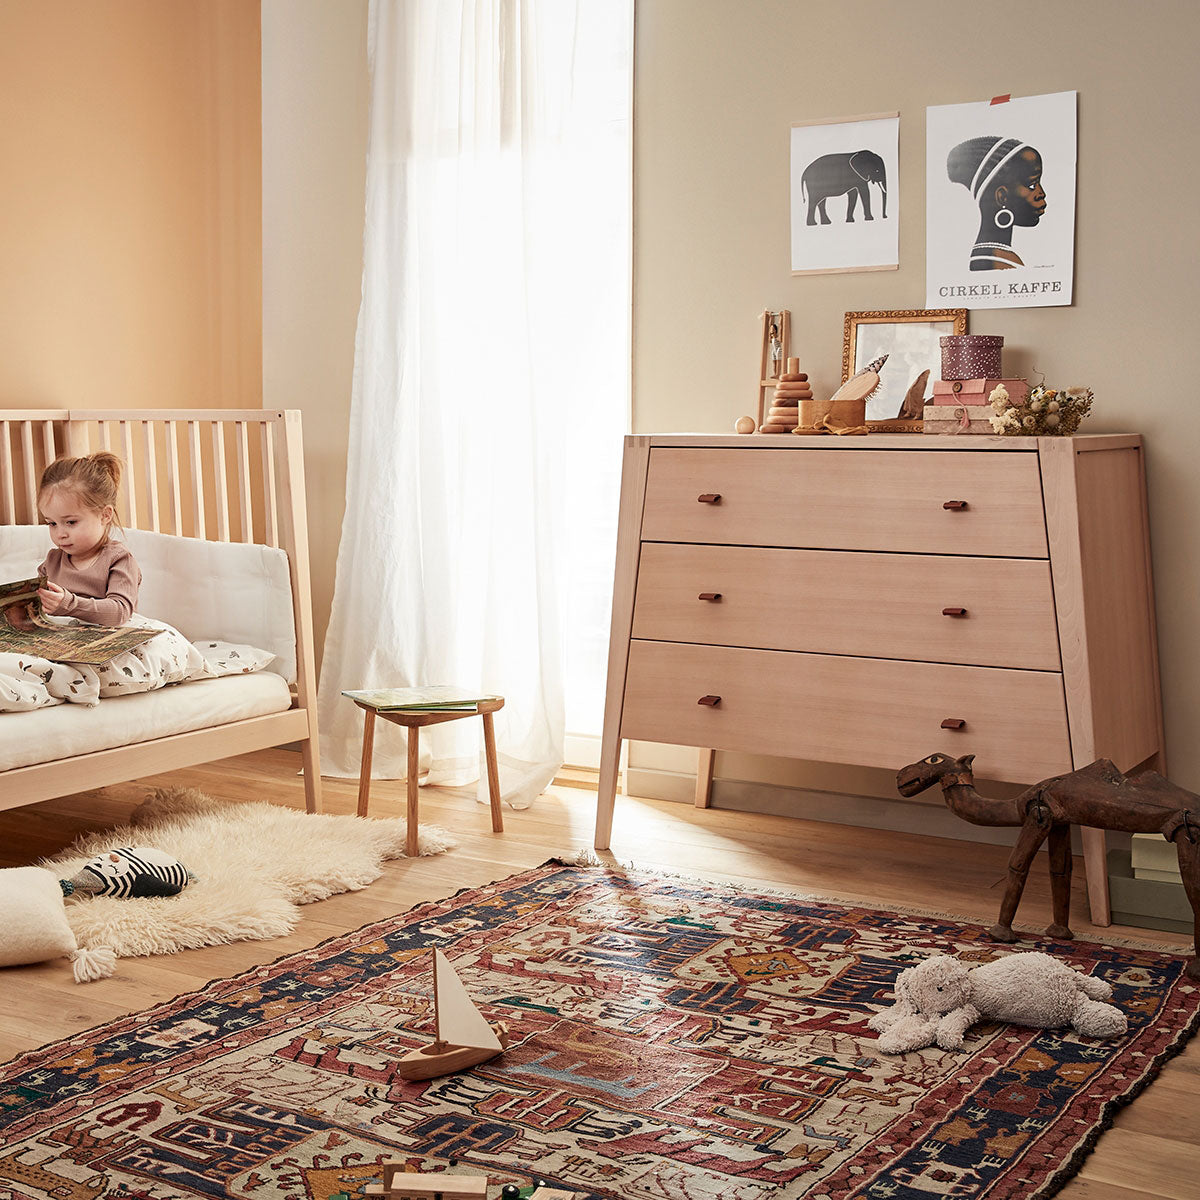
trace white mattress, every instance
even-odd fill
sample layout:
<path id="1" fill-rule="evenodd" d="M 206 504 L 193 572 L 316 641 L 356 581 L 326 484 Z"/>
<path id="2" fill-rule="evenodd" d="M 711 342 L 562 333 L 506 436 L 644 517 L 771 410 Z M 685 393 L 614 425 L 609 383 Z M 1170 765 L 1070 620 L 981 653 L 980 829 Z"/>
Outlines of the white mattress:
<path id="1" fill-rule="evenodd" d="M 0 771 L 141 742 L 286 710 L 291 706 L 290 692 L 284 678 L 267 670 L 254 673 L 172 685 L 150 692 L 104 699 L 95 707 L 67 704 L 28 712 L 0 714 Z"/>

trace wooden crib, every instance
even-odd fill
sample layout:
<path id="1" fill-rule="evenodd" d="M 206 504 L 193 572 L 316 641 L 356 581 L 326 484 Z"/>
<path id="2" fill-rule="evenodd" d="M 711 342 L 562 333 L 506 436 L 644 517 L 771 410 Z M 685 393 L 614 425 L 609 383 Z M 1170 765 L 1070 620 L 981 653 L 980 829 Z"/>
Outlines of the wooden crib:
<path id="1" fill-rule="evenodd" d="M 291 709 L 0 772 L 0 810 L 281 744 L 300 743 L 307 811 L 321 810 L 315 667 L 300 413 L 295 410 L 0 410 L 0 525 L 37 524 L 37 483 L 45 466 L 56 457 L 110 449 L 125 461 L 120 512 L 125 527 L 220 542 L 253 542 L 282 549 L 288 557 L 296 643 L 296 674 Z"/>

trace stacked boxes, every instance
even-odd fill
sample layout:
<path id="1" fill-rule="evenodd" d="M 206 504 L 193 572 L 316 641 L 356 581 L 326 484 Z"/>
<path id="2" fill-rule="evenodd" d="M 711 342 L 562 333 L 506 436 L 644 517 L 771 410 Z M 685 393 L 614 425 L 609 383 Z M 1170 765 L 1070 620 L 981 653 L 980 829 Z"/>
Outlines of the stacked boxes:
<path id="1" fill-rule="evenodd" d="M 1002 377 L 1000 352 L 1003 344 L 1003 337 L 982 335 L 956 335 L 941 337 L 942 377 L 934 383 L 932 400 L 923 409 L 923 430 L 931 434 L 994 434 L 989 418 L 993 415 L 989 405 L 989 398 L 993 390 L 1001 384 L 1006 388 L 1014 404 L 1023 404 L 1028 394 L 1027 380 Z"/>

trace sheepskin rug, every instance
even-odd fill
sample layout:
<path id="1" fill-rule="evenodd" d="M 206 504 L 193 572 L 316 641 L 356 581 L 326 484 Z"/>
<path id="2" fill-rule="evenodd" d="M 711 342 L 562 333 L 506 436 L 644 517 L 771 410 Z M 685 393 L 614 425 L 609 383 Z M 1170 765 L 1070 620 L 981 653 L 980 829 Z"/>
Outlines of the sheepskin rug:
<path id="1" fill-rule="evenodd" d="M 67 900 L 67 917 L 81 947 L 110 946 L 119 957 L 151 955 L 243 940 L 263 940 L 284 936 L 295 927 L 301 916 L 298 906 L 344 892 L 362 889 L 381 875 L 383 861 L 405 857 L 406 821 L 307 813 L 262 802 L 236 803 L 221 802 L 191 788 L 158 790 L 132 813 L 128 826 L 80 837 L 65 853 L 40 863 L 64 880 L 74 875 L 88 859 L 106 850 L 129 846 L 152 846 L 178 858 L 196 879 L 177 897 L 122 899 L 101 896 Z M 422 826 L 417 848 L 420 856 L 439 854 L 454 845 L 446 832 L 435 826 Z"/>

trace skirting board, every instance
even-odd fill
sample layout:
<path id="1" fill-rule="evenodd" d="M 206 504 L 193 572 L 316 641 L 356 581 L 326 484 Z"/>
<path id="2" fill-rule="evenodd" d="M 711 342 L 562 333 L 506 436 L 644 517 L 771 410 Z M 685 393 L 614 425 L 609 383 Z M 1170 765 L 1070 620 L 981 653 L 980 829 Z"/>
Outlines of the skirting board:
<path id="1" fill-rule="evenodd" d="M 967 823 L 939 805 L 887 800 L 748 781 L 714 778 L 711 791 L 711 808 L 776 815 L 988 844 L 1013 846 L 1018 832 L 1017 828 L 977 826 Z M 628 791 L 630 795 L 693 804 L 696 776 L 676 772 L 629 767 Z M 1108 834 L 1110 848 L 1128 845 L 1129 835 Z M 1078 829 L 1072 828 L 1073 852 L 1082 853 Z"/>

